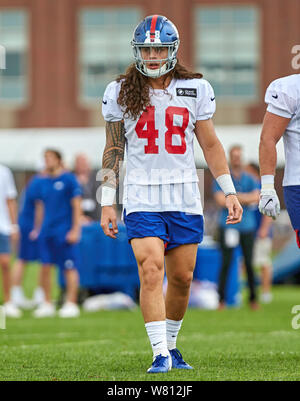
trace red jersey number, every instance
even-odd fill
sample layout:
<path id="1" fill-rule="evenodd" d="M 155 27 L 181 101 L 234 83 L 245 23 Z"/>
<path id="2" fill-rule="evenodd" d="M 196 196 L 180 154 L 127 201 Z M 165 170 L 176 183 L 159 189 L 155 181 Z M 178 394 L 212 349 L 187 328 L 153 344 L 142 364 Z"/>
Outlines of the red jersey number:
<path id="1" fill-rule="evenodd" d="M 169 154 L 184 154 L 186 150 L 185 131 L 188 125 L 189 119 L 189 111 L 185 108 L 171 106 L 166 109 L 165 122 L 167 129 L 165 136 L 165 148 Z M 144 148 L 146 154 L 159 154 L 159 148 L 156 144 L 156 137 L 158 139 L 159 131 L 155 129 L 155 106 L 149 106 L 146 111 L 143 112 L 136 125 L 135 130 L 139 138 L 148 139 L 148 141 Z M 181 145 L 172 145 L 172 139 L 173 135 L 180 135 L 181 139 Z M 182 116 L 182 125 L 180 126 L 174 125 L 174 115 Z"/>
<path id="2" fill-rule="evenodd" d="M 155 129 L 155 106 L 149 106 L 146 111 L 143 112 L 136 125 L 135 129 L 137 134 L 139 138 L 147 138 L 148 140 L 147 145 L 144 146 L 145 154 L 157 154 L 159 150 L 158 146 L 157 146 L 155 141 L 158 137 L 159 131 Z M 144 128 L 146 124 L 146 130 Z"/>
<path id="3" fill-rule="evenodd" d="M 173 107 L 171 106 L 166 109 L 166 126 L 168 129 L 165 135 L 165 147 L 168 153 L 175 154 L 185 154 L 186 150 L 185 131 L 188 125 L 189 119 L 189 113 L 187 109 L 179 107 Z M 182 126 L 174 126 L 174 115 L 178 115 L 182 116 Z M 181 145 L 172 145 L 172 139 L 173 135 L 180 135 L 181 139 Z"/>

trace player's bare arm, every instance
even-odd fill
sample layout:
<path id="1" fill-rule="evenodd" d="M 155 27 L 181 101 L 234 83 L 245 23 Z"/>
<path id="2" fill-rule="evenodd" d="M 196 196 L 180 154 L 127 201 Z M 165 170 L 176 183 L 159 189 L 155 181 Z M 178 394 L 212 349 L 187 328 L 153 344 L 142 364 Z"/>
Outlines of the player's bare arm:
<path id="1" fill-rule="evenodd" d="M 260 170 L 261 176 L 266 175 L 275 175 L 277 159 L 276 145 L 284 133 L 290 120 L 289 118 L 285 118 L 269 112 L 267 111 L 264 118 L 259 148 L 259 158 Z"/>
<path id="2" fill-rule="evenodd" d="M 77 196 L 72 199 L 71 204 L 72 202 L 72 226 L 69 232 L 67 233 L 66 238 L 67 242 L 74 244 L 78 242 L 79 242 L 80 236 L 80 226 L 81 212 L 82 214 L 81 207 L 81 196 Z"/>
<path id="3" fill-rule="evenodd" d="M 17 204 L 15 199 L 7 199 L 7 205 L 12 225 L 12 232 L 11 237 L 13 241 L 17 241 L 19 237 L 19 228 L 17 222 Z"/>
<path id="4" fill-rule="evenodd" d="M 38 200 L 35 203 L 34 223 L 34 227 L 32 231 L 30 232 L 29 237 L 32 241 L 34 241 L 38 238 L 41 228 L 44 216 L 44 206 L 42 201 Z"/>
<path id="5" fill-rule="evenodd" d="M 118 231 L 117 224 L 117 218 L 116 211 L 113 205 L 116 192 L 119 185 L 119 163 L 124 160 L 125 138 L 125 130 L 123 121 L 116 122 L 106 122 L 106 143 L 103 155 L 102 168 L 110 170 L 113 173 L 107 175 L 103 188 L 101 206 L 102 204 L 101 222 L 101 226 L 105 234 L 111 238 L 115 238 Z M 112 228 L 109 227 L 111 223 Z"/>
<path id="6" fill-rule="evenodd" d="M 237 197 L 241 205 L 246 205 L 257 204 L 259 201 L 259 191 L 257 190 L 253 190 L 253 191 L 245 193 L 237 193 Z"/>
<path id="7" fill-rule="evenodd" d="M 284 133 L 290 121 L 290 119 L 272 113 L 267 111 L 264 118 L 259 148 L 259 158 L 260 170 L 262 186 L 259 207 L 260 212 L 275 219 L 280 214 L 280 204 L 274 186 L 274 181 L 277 159 L 276 145 Z"/>
<path id="8" fill-rule="evenodd" d="M 230 172 L 223 147 L 216 135 L 212 120 L 208 119 L 209 120 L 199 120 L 196 124 L 195 133 L 198 141 L 203 151 L 205 159 L 211 172 L 216 179 L 219 177 L 230 175 Z M 235 224 L 241 221 L 243 210 L 235 193 L 229 193 L 227 194 L 222 194 L 224 205 L 228 210 L 228 215 L 226 224 Z"/>

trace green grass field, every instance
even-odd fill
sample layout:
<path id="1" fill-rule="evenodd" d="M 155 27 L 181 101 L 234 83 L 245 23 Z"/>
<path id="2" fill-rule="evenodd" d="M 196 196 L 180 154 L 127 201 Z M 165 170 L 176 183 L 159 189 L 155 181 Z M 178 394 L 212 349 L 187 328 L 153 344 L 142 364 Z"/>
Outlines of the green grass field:
<path id="1" fill-rule="evenodd" d="M 7 320 L 7 330 L 0 330 L 0 380 L 39 380 L 56 381 L 63 380 L 88 381 L 129 380 L 139 381 L 148 380 L 279 380 L 300 380 L 300 330 L 293 330 L 291 324 L 293 316 L 291 312 L 292 306 L 300 303 L 300 287 L 277 287 L 274 291 L 274 302 L 254 312 L 244 306 L 239 309 L 216 311 L 189 310 L 186 315 L 177 345 L 187 361 L 195 367 L 193 371 L 174 371 L 161 375 L 146 375 L 146 370 L 151 364 L 151 352 L 139 308 L 135 312 L 125 311 L 101 312 L 90 314 L 84 312 L 80 318 L 72 320 L 62 320 L 58 318 L 35 320 L 28 311 L 21 320 Z M 35 282 L 36 269 L 31 267 L 26 277 L 26 290 L 29 295 Z"/>

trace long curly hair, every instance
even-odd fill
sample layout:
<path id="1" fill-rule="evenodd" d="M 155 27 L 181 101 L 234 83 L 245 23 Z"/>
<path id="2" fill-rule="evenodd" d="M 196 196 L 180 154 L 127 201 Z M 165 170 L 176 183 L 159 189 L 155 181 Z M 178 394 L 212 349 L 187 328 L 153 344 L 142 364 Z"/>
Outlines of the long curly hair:
<path id="1" fill-rule="evenodd" d="M 125 74 L 118 75 L 117 82 L 122 82 L 118 99 L 118 103 L 124 110 L 124 116 L 135 120 L 143 110 L 144 111 L 150 104 L 149 83 L 148 78 L 139 72 L 134 63 L 127 68 Z M 204 76 L 200 73 L 196 73 L 189 71 L 183 66 L 178 61 L 173 70 L 166 74 L 164 82 L 166 82 L 167 77 L 171 76 L 171 78 L 180 79 L 192 79 L 196 78 L 200 79 Z"/>

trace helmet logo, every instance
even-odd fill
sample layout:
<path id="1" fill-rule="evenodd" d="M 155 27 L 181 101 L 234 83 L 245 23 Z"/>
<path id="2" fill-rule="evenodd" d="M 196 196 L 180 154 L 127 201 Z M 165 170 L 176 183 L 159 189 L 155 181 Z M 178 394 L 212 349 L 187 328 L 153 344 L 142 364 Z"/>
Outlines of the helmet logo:
<path id="1" fill-rule="evenodd" d="M 161 43 L 160 36 L 160 31 L 157 30 L 153 32 L 149 31 L 146 31 L 146 38 L 144 43 Z"/>

